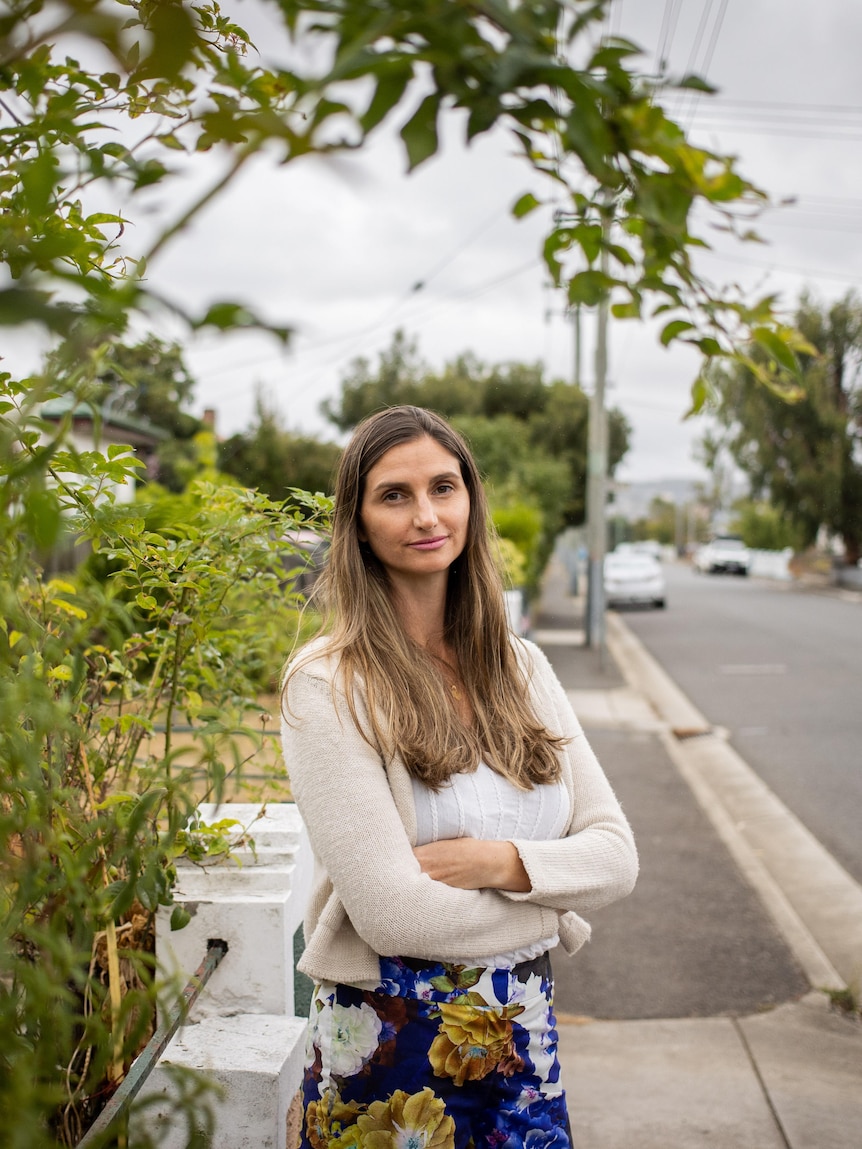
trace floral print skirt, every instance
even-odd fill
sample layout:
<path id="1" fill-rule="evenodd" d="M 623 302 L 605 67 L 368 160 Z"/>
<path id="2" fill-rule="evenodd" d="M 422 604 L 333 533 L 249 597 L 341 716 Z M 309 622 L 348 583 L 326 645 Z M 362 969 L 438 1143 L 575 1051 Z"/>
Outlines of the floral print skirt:
<path id="1" fill-rule="evenodd" d="M 470 968 L 403 958 L 381 958 L 382 983 L 371 991 L 341 984 L 316 985 L 311 1007 L 307 1068 L 304 1077 L 301 1149 L 569 1149 L 571 1134 L 560 1077 L 549 958 L 546 954 L 511 968 Z"/>

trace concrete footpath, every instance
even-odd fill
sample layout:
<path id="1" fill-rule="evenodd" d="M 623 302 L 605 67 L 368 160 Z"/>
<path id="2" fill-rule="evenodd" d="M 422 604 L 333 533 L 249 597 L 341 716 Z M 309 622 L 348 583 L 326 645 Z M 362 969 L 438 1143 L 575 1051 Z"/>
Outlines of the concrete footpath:
<path id="1" fill-rule="evenodd" d="M 633 826 L 641 857 L 641 878 L 631 898 L 593 914 L 594 940 L 572 959 L 555 953 L 560 1053 L 577 1149 L 862 1149 L 862 1022 L 834 1004 L 849 985 L 858 995 L 862 978 L 862 890 L 737 756 L 722 731 L 713 730 L 626 627 L 623 614 L 608 613 L 608 648 L 602 659 L 583 645 L 583 601 L 571 595 L 564 567 L 552 561 L 531 633 L 549 656 Z"/>

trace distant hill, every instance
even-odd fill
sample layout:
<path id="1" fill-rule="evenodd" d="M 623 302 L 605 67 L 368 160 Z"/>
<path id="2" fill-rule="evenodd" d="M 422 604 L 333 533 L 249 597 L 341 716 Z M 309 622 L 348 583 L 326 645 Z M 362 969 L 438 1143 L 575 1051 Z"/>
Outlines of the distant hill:
<path id="1" fill-rule="evenodd" d="M 694 479 L 669 478 L 625 483 L 613 484 L 613 500 L 609 507 L 609 514 L 620 516 L 630 521 L 641 519 L 648 515 L 651 503 L 654 498 L 661 498 L 675 504 L 683 505 L 698 499 L 698 488 L 703 486 L 701 481 Z"/>

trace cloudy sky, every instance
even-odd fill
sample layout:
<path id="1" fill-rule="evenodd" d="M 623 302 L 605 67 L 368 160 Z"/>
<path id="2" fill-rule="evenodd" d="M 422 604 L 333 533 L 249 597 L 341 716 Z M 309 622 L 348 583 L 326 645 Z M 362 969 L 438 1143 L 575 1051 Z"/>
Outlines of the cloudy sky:
<path id="1" fill-rule="evenodd" d="M 512 221 L 508 210 L 520 193 L 535 184 L 502 137 L 482 138 L 468 150 L 460 142 L 461 125 L 454 119 L 447 126 L 443 154 L 409 177 L 392 131 L 355 160 L 306 160 L 280 168 L 263 159 L 150 269 L 154 283 L 192 304 L 227 296 L 247 299 L 273 320 L 293 325 L 297 333 L 287 353 L 265 336 L 203 337 L 188 344 L 188 362 L 198 382 L 197 408 L 215 407 L 222 435 L 249 425 L 258 388 L 291 429 L 334 438 L 318 409 L 322 400 L 338 393 L 340 380 L 356 355 L 375 359 L 398 326 L 418 339 L 422 354 L 434 367 L 468 349 L 485 361 L 542 360 L 550 377 L 573 377 L 572 333 L 559 295 L 549 290 L 538 253 L 545 220 Z M 862 71 L 857 60 L 862 39 L 862 4 L 855 0 L 657 0 L 615 0 L 609 26 L 644 47 L 643 70 L 654 71 L 661 55 L 672 73 L 697 70 L 721 89 L 718 99 L 686 97 L 674 109 L 697 142 L 739 156 L 741 171 L 775 198 L 795 203 L 770 210 L 758 226 L 768 245 L 739 245 L 716 233 L 697 266 L 714 282 L 737 282 L 754 292 L 779 291 L 789 310 L 806 284 L 825 300 L 862 286 Z M 653 329 L 628 322 L 612 326 L 609 401 L 623 410 L 633 426 L 633 446 L 619 475 L 629 481 L 698 475 L 690 447 L 700 432 L 698 421 L 681 422 L 697 363 L 691 352 L 659 348 Z M 281 51 L 252 0 L 223 4 L 251 31 L 268 63 Z M 584 381 L 592 380 L 592 320 L 585 321 Z"/>

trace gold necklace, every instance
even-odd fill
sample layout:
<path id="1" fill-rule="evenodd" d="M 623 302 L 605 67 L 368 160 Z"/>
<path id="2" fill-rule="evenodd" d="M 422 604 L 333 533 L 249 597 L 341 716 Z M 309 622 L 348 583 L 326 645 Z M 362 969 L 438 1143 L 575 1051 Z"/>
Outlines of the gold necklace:
<path id="1" fill-rule="evenodd" d="M 432 653 L 432 658 L 440 664 L 444 679 L 451 677 L 456 679 L 447 683 L 452 699 L 459 703 L 463 697 L 460 687 L 457 681 L 457 672 L 447 661 L 438 655 Z"/>

